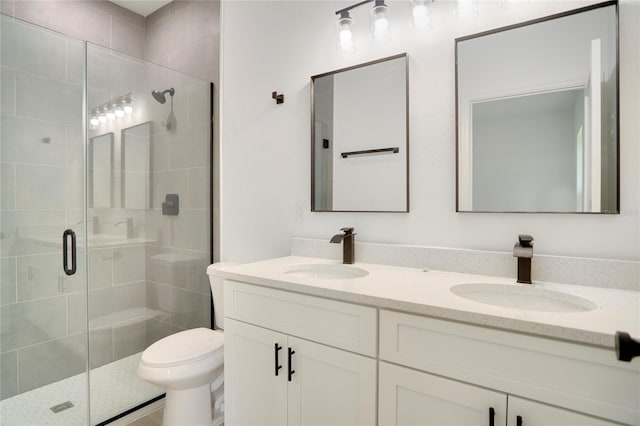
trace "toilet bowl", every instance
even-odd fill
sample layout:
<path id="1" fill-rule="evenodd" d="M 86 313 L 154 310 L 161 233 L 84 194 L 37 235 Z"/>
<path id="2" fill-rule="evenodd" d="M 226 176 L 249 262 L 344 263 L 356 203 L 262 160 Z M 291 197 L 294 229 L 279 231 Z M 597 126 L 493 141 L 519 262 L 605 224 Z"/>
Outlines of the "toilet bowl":
<path id="1" fill-rule="evenodd" d="M 213 425 L 211 394 L 220 395 L 223 383 L 224 336 L 221 330 L 223 326 L 223 279 L 211 276 L 213 270 L 230 263 L 216 263 L 207 268 L 213 297 L 216 329 L 198 328 L 178 332 L 159 340 L 148 347 L 142 354 L 137 371 L 139 377 L 166 390 L 163 420 L 163 426 L 177 425 L 192 426 Z M 216 407 L 224 406 L 220 401 L 216 401 Z M 223 420 L 218 418 L 217 424 Z"/>

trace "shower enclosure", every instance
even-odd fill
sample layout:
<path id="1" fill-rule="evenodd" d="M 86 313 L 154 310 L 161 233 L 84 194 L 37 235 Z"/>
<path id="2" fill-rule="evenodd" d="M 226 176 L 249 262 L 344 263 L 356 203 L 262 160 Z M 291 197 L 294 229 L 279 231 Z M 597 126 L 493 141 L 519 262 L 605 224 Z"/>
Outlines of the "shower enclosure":
<path id="1" fill-rule="evenodd" d="M 183 329 L 211 325 L 211 302 L 206 267 L 211 261 L 211 186 L 212 84 L 184 74 L 75 39 L 2 15 L 0 41 L 0 184 L 0 421 L 1 425 L 49 424 L 72 425 L 100 424 L 162 395 L 163 391 L 139 379 L 135 373 L 141 351 L 158 339 Z"/>

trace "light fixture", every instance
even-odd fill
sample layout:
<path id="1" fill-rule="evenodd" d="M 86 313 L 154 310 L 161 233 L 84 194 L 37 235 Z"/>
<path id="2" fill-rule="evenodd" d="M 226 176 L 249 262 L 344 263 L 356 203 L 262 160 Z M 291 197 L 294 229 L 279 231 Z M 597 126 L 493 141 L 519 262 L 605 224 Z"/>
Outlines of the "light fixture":
<path id="1" fill-rule="evenodd" d="M 419 29 L 425 29 L 431 27 L 431 15 L 429 10 L 428 5 L 433 3 L 435 0 L 412 0 L 411 3 L 412 7 L 412 11 L 413 27 Z"/>
<path id="2" fill-rule="evenodd" d="M 98 118 L 97 112 L 95 108 L 94 110 L 93 108 L 91 117 L 89 121 L 91 126 L 94 128 L 98 126 L 100 124 L 100 120 Z"/>
<path id="3" fill-rule="evenodd" d="M 113 105 L 115 115 L 117 118 L 121 118 L 125 115 L 123 107 L 121 102 Z"/>
<path id="4" fill-rule="evenodd" d="M 128 94 L 114 98 L 92 109 L 89 119 L 89 124 L 93 130 L 102 124 L 126 117 L 124 116 L 133 114 L 133 107 L 130 92 Z"/>
<path id="5" fill-rule="evenodd" d="M 130 95 L 127 95 L 123 97 L 123 101 L 122 101 L 124 113 L 127 115 L 132 115 L 133 113 L 133 108 L 131 99 Z"/>
<path id="6" fill-rule="evenodd" d="M 340 16 L 337 22 L 337 40 L 338 46 L 342 51 L 349 52 L 353 51 L 354 49 L 353 35 L 351 29 L 351 25 L 353 21 L 350 16 L 348 10 L 340 11 Z"/>
<path id="7" fill-rule="evenodd" d="M 107 108 L 105 107 L 101 109 L 98 116 L 99 122 L 103 124 L 104 123 L 107 121 L 106 112 L 107 112 Z"/>
<path id="8" fill-rule="evenodd" d="M 116 117 L 114 110 L 112 107 L 106 107 L 106 113 L 105 113 L 107 120 L 111 121 L 115 119 Z"/>
<path id="9" fill-rule="evenodd" d="M 374 6 L 370 13 L 370 28 L 371 38 L 376 41 L 389 40 L 389 29 L 388 8 L 384 2 L 384 0 L 375 0 Z"/>

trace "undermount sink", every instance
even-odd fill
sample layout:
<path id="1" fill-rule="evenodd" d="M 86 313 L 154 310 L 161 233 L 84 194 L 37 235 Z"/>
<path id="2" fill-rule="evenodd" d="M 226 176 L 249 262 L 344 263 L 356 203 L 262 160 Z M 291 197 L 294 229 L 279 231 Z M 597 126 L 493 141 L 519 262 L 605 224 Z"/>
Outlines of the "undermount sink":
<path id="1" fill-rule="evenodd" d="M 586 299 L 566 293 L 534 287 L 527 284 L 518 285 L 486 284 L 475 283 L 452 286 L 451 292 L 460 297 L 485 304 L 516 309 L 545 312 L 562 313 L 584 312 L 596 309 L 597 305 Z"/>
<path id="2" fill-rule="evenodd" d="M 340 264 L 304 264 L 287 267 L 284 271 L 285 274 L 299 277 L 317 279 L 347 279 L 358 278 L 366 276 L 369 274 L 367 270 L 352 266 Z"/>

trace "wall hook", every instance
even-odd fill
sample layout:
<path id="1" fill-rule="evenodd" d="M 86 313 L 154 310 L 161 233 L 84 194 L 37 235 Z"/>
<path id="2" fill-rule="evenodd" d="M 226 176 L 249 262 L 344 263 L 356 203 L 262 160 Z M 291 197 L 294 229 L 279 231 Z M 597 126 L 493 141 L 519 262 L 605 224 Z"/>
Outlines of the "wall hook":
<path id="1" fill-rule="evenodd" d="M 277 94 L 277 91 L 273 91 L 272 94 L 272 98 L 276 100 L 276 104 L 280 104 L 284 103 L 284 94 Z"/>

